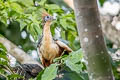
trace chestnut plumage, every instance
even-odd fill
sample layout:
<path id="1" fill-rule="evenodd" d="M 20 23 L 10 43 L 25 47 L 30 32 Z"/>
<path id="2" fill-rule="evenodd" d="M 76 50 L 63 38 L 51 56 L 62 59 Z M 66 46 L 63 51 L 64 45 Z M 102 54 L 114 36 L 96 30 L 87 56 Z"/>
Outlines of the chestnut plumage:
<path id="1" fill-rule="evenodd" d="M 53 59 L 54 59 L 61 56 L 64 51 L 68 52 L 68 53 L 72 52 L 72 49 L 70 48 L 64 43 L 58 40 L 54 40 L 51 34 L 50 27 L 53 19 L 52 16 L 51 16 L 47 13 L 43 13 L 42 18 L 43 16 L 43 21 L 45 21 L 45 24 L 44 24 L 42 37 L 39 42 L 37 47 L 39 56 L 40 56 L 40 60 L 41 60 L 43 66 L 46 67 L 53 63 Z"/>

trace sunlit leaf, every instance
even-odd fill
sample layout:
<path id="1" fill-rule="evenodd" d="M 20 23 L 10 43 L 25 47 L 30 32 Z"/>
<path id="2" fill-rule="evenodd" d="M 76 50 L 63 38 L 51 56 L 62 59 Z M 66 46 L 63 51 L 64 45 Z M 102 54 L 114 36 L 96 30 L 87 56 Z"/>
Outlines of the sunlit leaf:
<path id="1" fill-rule="evenodd" d="M 50 5 L 46 5 L 45 7 L 50 10 L 59 9 L 61 8 L 57 5 L 55 4 L 48 4 Z"/>
<path id="2" fill-rule="evenodd" d="M 13 80 L 19 78 L 23 78 L 23 77 L 17 74 L 12 74 L 7 76 L 9 80 Z"/>
<path id="3" fill-rule="evenodd" d="M 45 4 L 47 0 L 41 0 L 39 4 L 42 6 Z"/>
<path id="4" fill-rule="evenodd" d="M 23 11 L 23 10 L 19 4 L 15 3 L 11 3 L 10 5 L 13 10 L 19 13 L 22 13 Z"/>
<path id="5" fill-rule="evenodd" d="M 3 65 L 7 65 L 9 60 L 8 61 L 7 55 L 7 51 L 5 47 L 4 47 L 2 43 L 0 43 L 0 64 Z"/>
<path id="6" fill-rule="evenodd" d="M 57 75 L 57 68 L 58 70 L 57 64 L 53 64 L 51 65 L 45 69 L 44 73 L 42 75 L 41 80 L 53 80 Z"/>
<path id="7" fill-rule="evenodd" d="M 23 30 L 24 28 L 27 24 L 25 23 L 26 22 L 21 20 L 19 21 L 20 25 L 20 30 Z"/>
<path id="8" fill-rule="evenodd" d="M 4 55 L 0 54 L 0 59 L 5 60 L 3 61 L 8 61 L 8 57 L 7 59 L 6 55 Z"/>
<path id="9" fill-rule="evenodd" d="M 7 26 L 8 25 L 7 22 L 7 16 L 1 16 L 0 18 L 1 22 L 5 24 Z"/>
<path id="10" fill-rule="evenodd" d="M 39 25 L 35 25 L 37 26 L 34 25 L 35 32 L 36 31 L 40 36 L 42 33 L 42 31 Z"/>
<path id="11" fill-rule="evenodd" d="M 18 0 L 10 0 L 10 2 L 16 2 Z"/>
<path id="12" fill-rule="evenodd" d="M 8 63 L 9 62 L 5 61 L 0 60 L 0 65 L 8 65 Z"/>
<path id="13" fill-rule="evenodd" d="M 67 19 L 60 19 L 60 23 L 65 30 L 67 30 L 68 23 L 67 25 L 66 20 Z"/>
<path id="14" fill-rule="evenodd" d="M 18 2 L 27 7 L 35 5 L 33 3 L 33 0 L 18 0 Z"/>
<path id="15" fill-rule="evenodd" d="M 68 66 L 71 70 L 72 70 L 78 73 L 80 73 L 82 70 L 83 64 L 80 62 L 83 57 L 81 49 L 77 51 L 71 53 L 71 56 L 70 54 L 65 62 L 67 67 Z"/>
<path id="16" fill-rule="evenodd" d="M 6 49 L 2 43 L 0 43 L 0 54 L 5 55 L 7 54 L 7 50 Z"/>
<path id="17" fill-rule="evenodd" d="M 37 9 L 35 8 L 37 7 L 28 7 L 25 11 L 25 13 L 29 14 L 28 13 L 30 14 Z"/>

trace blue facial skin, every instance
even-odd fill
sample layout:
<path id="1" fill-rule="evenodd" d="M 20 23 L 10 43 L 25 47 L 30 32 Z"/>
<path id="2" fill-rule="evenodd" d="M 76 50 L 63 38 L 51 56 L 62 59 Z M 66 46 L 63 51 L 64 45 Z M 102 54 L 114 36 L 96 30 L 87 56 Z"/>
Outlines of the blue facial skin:
<path id="1" fill-rule="evenodd" d="M 53 17 L 51 16 L 45 16 L 44 19 L 45 23 L 47 21 L 52 21 L 53 19 Z"/>

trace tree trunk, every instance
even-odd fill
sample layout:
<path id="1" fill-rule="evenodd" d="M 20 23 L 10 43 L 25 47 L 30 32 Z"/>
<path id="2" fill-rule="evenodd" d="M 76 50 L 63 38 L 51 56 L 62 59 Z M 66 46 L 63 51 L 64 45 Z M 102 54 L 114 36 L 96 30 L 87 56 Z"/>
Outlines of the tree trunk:
<path id="1" fill-rule="evenodd" d="M 77 27 L 79 34 L 81 45 L 81 46 L 83 50 L 85 60 L 89 76 L 89 79 L 92 80 L 114 80 L 114 77 L 113 77 L 111 65 L 108 52 L 107 51 L 103 36 L 101 27 L 99 13 L 98 14 L 97 0 L 74 0 L 75 14 L 76 15 Z"/>

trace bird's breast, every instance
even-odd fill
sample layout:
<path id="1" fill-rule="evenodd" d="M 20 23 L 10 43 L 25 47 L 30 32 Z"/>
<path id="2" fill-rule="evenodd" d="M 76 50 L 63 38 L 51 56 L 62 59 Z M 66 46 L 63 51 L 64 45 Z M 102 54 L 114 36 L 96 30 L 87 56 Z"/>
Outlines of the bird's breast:
<path id="1" fill-rule="evenodd" d="M 48 60 L 55 59 L 53 58 L 59 57 L 59 48 L 57 44 L 42 44 L 40 48 L 41 53 L 43 57 L 47 60 Z"/>

